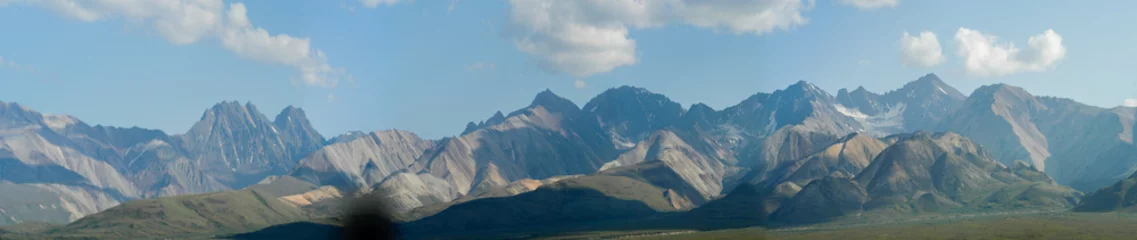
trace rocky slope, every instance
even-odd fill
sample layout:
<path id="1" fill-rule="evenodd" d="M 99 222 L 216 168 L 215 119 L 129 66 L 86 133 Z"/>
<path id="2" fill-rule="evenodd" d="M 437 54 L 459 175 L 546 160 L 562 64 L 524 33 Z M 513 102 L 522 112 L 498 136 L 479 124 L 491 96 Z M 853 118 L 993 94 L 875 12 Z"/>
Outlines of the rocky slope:
<path id="1" fill-rule="evenodd" d="M 957 132 L 983 145 L 990 150 L 995 159 L 1008 165 L 1017 160 L 1023 160 L 1054 177 L 1059 183 L 1069 185 L 1084 191 L 1092 191 L 1124 178 L 1137 168 L 1137 146 L 1133 142 L 1133 128 L 1137 123 L 1133 118 L 1137 115 L 1132 108 L 1121 107 L 1106 109 L 1086 105 L 1067 99 L 1034 96 L 1020 88 L 1002 84 L 982 86 L 972 94 L 961 108 L 944 119 L 940 124 L 940 129 Z"/>
<path id="2" fill-rule="evenodd" d="M 375 132 L 353 138 L 328 145 L 316 151 L 307 157 L 302 159 L 289 175 L 320 185 L 329 185 L 348 191 L 354 191 L 358 190 L 369 191 L 372 187 L 390 175 L 406 168 L 417 159 L 421 157 L 426 150 L 435 146 L 435 142 L 422 139 L 413 133 L 399 130 L 388 130 Z"/>
<path id="3" fill-rule="evenodd" d="M 796 160 L 784 163 L 771 172 L 770 176 L 766 178 L 768 183 L 779 184 L 786 182 L 791 182 L 799 186 L 805 186 L 814 180 L 833 175 L 846 176 L 853 176 L 869 165 L 874 158 L 890 144 L 863 133 L 854 133 L 841 138 L 835 143 L 809 156 Z"/>

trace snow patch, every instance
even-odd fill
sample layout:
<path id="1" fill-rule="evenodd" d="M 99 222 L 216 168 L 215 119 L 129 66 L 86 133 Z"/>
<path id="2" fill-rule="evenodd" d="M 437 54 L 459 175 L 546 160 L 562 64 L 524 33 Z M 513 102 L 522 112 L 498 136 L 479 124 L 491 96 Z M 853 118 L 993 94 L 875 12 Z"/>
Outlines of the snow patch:
<path id="1" fill-rule="evenodd" d="M 68 115 L 46 114 L 42 116 L 46 125 L 50 128 L 56 130 L 65 128 L 79 122 L 77 118 Z"/>
<path id="2" fill-rule="evenodd" d="M 894 133 L 905 132 L 903 128 L 903 113 L 906 106 L 902 103 L 892 105 L 888 105 L 885 111 L 877 115 L 871 115 L 865 114 L 854 108 L 849 108 L 839 104 L 834 105 L 835 109 L 840 113 L 851 118 L 852 118 L 866 127 L 863 131 L 879 135 L 886 135 Z"/>

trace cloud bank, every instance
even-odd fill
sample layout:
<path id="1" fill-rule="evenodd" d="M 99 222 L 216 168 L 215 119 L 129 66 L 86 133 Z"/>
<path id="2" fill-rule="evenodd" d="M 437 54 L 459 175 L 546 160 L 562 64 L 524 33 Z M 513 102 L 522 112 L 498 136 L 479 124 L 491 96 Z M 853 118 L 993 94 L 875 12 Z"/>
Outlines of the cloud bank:
<path id="1" fill-rule="evenodd" d="M 873 9 L 887 7 L 894 7 L 898 5 L 898 0 L 839 0 L 840 3 L 853 6 L 859 9 Z"/>
<path id="2" fill-rule="evenodd" d="M 1000 42 L 997 36 L 985 34 L 978 31 L 966 28 L 959 28 L 956 33 L 955 40 L 959 46 L 958 55 L 964 60 L 964 69 L 970 74 L 978 76 L 1000 76 L 1027 71 L 1039 72 L 1049 70 L 1056 66 L 1059 61 L 1065 57 L 1066 50 L 1063 44 L 1063 37 L 1050 28 L 1040 34 L 1029 37 L 1026 49 L 1021 49 L 1009 42 Z"/>
<path id="3" fill-rule="evenodd" d="M 304 84 L 333 88 L 346 74 L 344 69 L 333 67 L 327 63 L 327 58 L 323 52 L 312 47 L 308 38 L 301 38 L 283 34 L 273 34 L 262 28 L 254 26 L 248 18 L 246 6 L 241 3 L 226 4 L 220 0 L 14 0 L 10 2 L 44 7 L 62 16 L 86 22 L 93 22 L 111 19 L 121 19 L 125 21 L 142 24 L 150 27 L 171 43 L 177 45 L 193 44 L 205 39 L 211 39 L 219 41 L 222 47 L 244 58 L 266 63 L 287 65 L 297 70 L 300 79 Z"/>
<path id="4" fill-rule="evenodd" d="M 809 22 L 801 13 L 812 8 L 814 1 L 792 0 L 723 1 L 687 0 L 589 0 L 571 1 L 549 0 L 510 0 L 512 26 L 507 32 L 519 51 L 532 55 L 543 70 L 550 72 L 582 77 L 608 72 L 618 67 L 634 64 L 638 61 L 636 54 L 636 40 L 629 38 L 629 30 L 661 27 L 671 24 L 683 24 L 741 35 L 745 34 L 760 35 L 777 30 L 783 30 Z"/>

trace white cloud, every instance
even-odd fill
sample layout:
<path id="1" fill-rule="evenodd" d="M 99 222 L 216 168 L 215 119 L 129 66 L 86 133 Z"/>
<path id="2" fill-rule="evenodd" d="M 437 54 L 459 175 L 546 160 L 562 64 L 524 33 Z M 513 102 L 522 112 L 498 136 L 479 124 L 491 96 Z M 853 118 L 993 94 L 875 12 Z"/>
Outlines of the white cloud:
<path id="1" fill-rule="evenodd" d="M 898 0 L 839 0 L 839 2 L 844 4 L 851 5 L 859 9 L 873 9 L 885 7 L 894 7 L 898 5 Z"/>
<path id="2" fill-rule="evenodd" d="M 450 0 L 447 9 L 447 15 L 449 15 L 455 10 L 458 0 Z"/>
<path id="3" fill-rule="evenodd" d="M 584 81 L 579 79 L 574 81 L 574 87 L 580 89 L 582 89 L 586 87 L 587 85 L 588 84 Z"/>
<path id="4" fill-rule="evenodd" d="M 339 79 L 347 75 L 343 69 L 330 66 L 323 52 L 310 46 L 310 40 L 282 34 L 272 34 L 262 28 L 254 26 L 247 17 L 246 8 L 242 3 L 225 4 L 222 0 L 26 0 L 21 2 L 45 7 L 63 16 L 87 22 L 121 18 L 126 21 L 150 26 L 164 38 L 175 45 L 193 44 L 203 39 L 217 39 L 224 48 L 242 57 L 271 64 L 281 64 L 293 67 L 299 72 L 299 77 L 305 84 L 328 87 L 335 87 Z"/>
<path id="5" fill-rule="evenodd" d="M 1124 99 L 1122 106 L 1127 107 L 1137 107 L 1137 99 L 1134 99 L 1130 98 L 1128 99 Z"/>
<path id="6" fill-rule="evenodd" d="M 661 27 L 670 24 L 685 24 L 738 34 L 752 34 L 757 35 L 808 23 L 801 13 L 812 8 L 813 0 L 712 1 L 698 0 L 631 0 L 621 1 L 599 0 L 562 1 L 558 0 L 510 0 L 512 27 L 507 33 L 520 51 L 533 55 L 544 70 L 581 77 L 607 72 L 621 66 L 635 64 L 638 60 L 636 56 L 636 40 L 628 39 L 629 29 Z"/>
<path id="7" fill-rule="evenodd" d="M 944 59 L 941 46 L 936 35 L 933 32 L 925 31 L 916 36 L 911 36 L 908 32 L 904 32 L 900 41 L 901 55 L 901 61 L 904 66 L 930 67 L 942 63 Z"/>
<path id="8" fill-rule="evenodd" d="M 1025 71 L 1045 71 L 1053 68 L 1059 61 L 1065 57 L 1066 50 L 1062 43 L 1063 37 L 1050 28 L 1039 35 L 1031 36 L 1027 42 L 1028 49 L 1019 49 L 1012 43 L 999 41 L 998 37 L 982 33 L 978 31 L 960 27 L 956 33 L 955 39 L 959 46 L 959 54 L 964 60 L 964 69 L 970 74 L 981 76 L 1000 76 Z"/>
<path id="9" fill-rule="evenodd" d="M 409 0 L 360 0 L 364 7 L 371 8 L 375 8 L 381 5 L 386 5 L 388 6 L 397 4 L 401 2 L 406 2 Z"/>

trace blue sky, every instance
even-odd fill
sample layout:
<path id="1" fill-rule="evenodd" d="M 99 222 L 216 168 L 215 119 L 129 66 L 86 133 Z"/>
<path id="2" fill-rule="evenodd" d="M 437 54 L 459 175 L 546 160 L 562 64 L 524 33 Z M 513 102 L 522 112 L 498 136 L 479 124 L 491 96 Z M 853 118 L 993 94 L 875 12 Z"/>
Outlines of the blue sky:
<path id="1" fill-rule="evenodd" d="M 776 0 L 753 4 L 724 2 L 695 11 L 681 7 L 683 0 L 664 0 L 648 3 L 672 3 L 667 7 L 619 8 L 630 1 L 561 1 L 551 5 L 552 12 L 533 11 L 525 6 L 548 1 L 533 0 L 499 1 L 391 0 L 271 1 L 169 0 L 173 7 L 136 0 L 114 5 L 101 0 L 81 1 L 78 11 L 59 8 L 71 0 L 0 0 L 0 101 L 15 101 L 45 113 L 67 113 L 92 124 L 157 128 L 174 134 L 186 131 L 211 105 L 224 100 L 252 101 L 270 118 L 286 105 L 304 107 L 317 130 L 329 137 L 351 130 L 407 129 L 431 138 L 459 134 L 466 122 L 482 120 L 499 110 L 505 112 L 526 106 L 536 93 L 547 88 L 581 105 L 610 86 L 633 85 L 662 93 L 687 106 L 701 101 L 721 110 L 757 92 L 771 92 L 803 79 L 830 91 L 862 85 L 875 92 L 884 92 L 931 72 L 966 94 L 980 86 L 1000 82 L 1020 86 L 1035 94 L 1067 97 L 1095 106 L 1112 107 L 1137 96 L 1137 79 L 1129 70 L 1137 65 L 1137 28 L 1122 27 L 1137 20 L 1137 2 L 1112 1 L 1087 4 L 1080 1 L 961 1 L 850 0 L 820 1 Z M 967 45 L 1007 49 L 1006 43 L 1014 43 L 1018 55 L 1003 58 L 975 53 L 961 54 L 961 27 L 991 42 L 968 40 Z M 162 12 L 187 6 L 213 11 L 222 19 L 200 32 L 194 23 Z M 902 51 L 903 32 L 916 36 L 925 31 L 934 33 L 941 57 L 930 56 L 928 51 Z M 228 18 L 239 3 L 249 24 Z M 773 18 L 755 19 L 746 14 L 776 10 Z M 1036 49 L 1027 40 L 1034 35 L 1048 40 Z M 575 32 L 564 26 L 591 27 L 605 31 Z M 274 41 L 258 42 L 258 29 Z M 791 7 L 773 10 L 768 3 Z M 906 59 L 927 59 L 918 64 Z"/>

